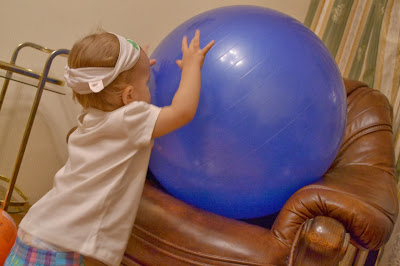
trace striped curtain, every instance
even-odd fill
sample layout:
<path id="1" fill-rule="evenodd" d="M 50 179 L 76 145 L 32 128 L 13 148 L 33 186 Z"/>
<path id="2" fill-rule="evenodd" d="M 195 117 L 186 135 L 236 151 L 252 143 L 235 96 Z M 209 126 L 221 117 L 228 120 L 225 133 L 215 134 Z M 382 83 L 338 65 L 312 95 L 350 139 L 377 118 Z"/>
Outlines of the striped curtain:
<path id="1" fill-rule="evenodd" d="M 400 0 L 311 0 L 310 6 L 304 24 L 318 35 L 333 54 L 344 77 L 364 81 L 371 87 L 379 90 L 387 96 L 394 108 L 395 119 L 394 124 L 394 132 L 396 136 L 396 159 L 400 153 L 400 142 L 398 133 L 400 125 L 400 21 Z"/>
<path id="2" fill-rule="evenodd" d="M 393 106 L 394 114 L 393 132 L 395 136 L 395 150 L 397 163 L 398 175 L 400 171 L 400 162 L 399 158 L 400 150 L 400 25 L 400 0 L 311 0 L 304 24 L 319 36 L 334 56 L 343 76 L 352 79 L 363 81 L 373 88 L 379 90 L 387 96 Z M 378 260 L 380 265 L 400 265 L 400 218 L 390 240 L 381 252 Z"/>

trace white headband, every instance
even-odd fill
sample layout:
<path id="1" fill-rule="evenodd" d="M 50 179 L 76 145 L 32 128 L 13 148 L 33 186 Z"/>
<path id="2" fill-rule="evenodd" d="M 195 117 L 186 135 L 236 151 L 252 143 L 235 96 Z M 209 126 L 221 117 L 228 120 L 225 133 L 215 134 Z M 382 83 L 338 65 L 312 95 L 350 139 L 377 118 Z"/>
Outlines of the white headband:
<path id="1" fill-rule="evenodd" d="M 107 86 L 121 73 L 133 67 L 140 57 L 140 48 L 138 44 L 132 41 L 116 34 L 112 33 L 118 38 L 120 46 L 119 56 L 117 61 L 115 67 L 92 67 L 71 69 L 66 65 L 64 77 L 68 86 L 72 88 L 76 92 L 80 94 L 87 94 L 100 92 L 102 90 Z"/>

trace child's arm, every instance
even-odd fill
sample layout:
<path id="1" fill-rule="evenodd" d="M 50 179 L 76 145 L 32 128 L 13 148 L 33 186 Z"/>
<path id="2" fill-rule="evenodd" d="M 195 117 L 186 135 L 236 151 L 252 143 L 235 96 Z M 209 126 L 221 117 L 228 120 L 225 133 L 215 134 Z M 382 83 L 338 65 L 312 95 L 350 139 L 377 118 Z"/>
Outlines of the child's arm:
<path id="1" fill-rule="evenodd" d="M 153 133 L 151 138 L 156 138 L 162 136 L 183 126 L 191 121 L 195 116 L 200 96 L 201 78 L 201 70 L 205 56 L 214 44 L 213 40 L 202 49 L 200 47 L 200 32 L 198 29 L 189 46 L 188 47 L 186 35 L 182 41 L 182 49 L 183 55 L 182 60 L 177 61 L 178 66 L 182 69 L 181 80 L 177 91 L 175 94 L 171 105 L 163 107 L 157 119 Z"/>

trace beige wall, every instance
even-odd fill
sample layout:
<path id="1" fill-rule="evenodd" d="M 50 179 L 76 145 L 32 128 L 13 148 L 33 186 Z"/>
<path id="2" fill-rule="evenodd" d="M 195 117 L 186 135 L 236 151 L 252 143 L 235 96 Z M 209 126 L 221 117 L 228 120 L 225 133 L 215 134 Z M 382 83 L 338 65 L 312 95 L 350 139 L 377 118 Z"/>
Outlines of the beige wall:
<path id="1" fill-rule="evenodd" d="M 0 61 L 8 61 L 15 47 L 21 42 L 28 41 L 44 45 L 53 49 L 70 48 L 74 41 L 99 27 L 127 36 L 143 44 L 148 43 L 154 48 L 166 35 L 182 22 L 201 12 L 221 6 L 244 4 L 269 7 L 291 15 L 301 21 L 304 19 L 310 0 L 205 0 L 201 1 L 181 0 L 149 0 L 145 1 L 123 0 L 110 1 L 106 0 L 72 0 L 68 1 L 46 0 L 36 1 L 20 0 L 18 1 L 1 1 L 0 8 Z M 58 90 L 65 92 L 65 96 L 48 92 L 44 92 L 35 121 L 18 179 L 17 185 L 28 195 L 32 203 L 36 201 L 51 188 L 54 174 L 63 165 L 67 158 L 65 139 L 66 132 L 75 124 L 75 117 L 80 108 L 71 100 L 71 94 L 69 88 L 59 88 Z M 11 176 L 15 159 L 34 95 L 34 89 L 14 82 L 9 85 L 9 90 L 0 114 L 0 175 Z M 40 71 L 45 58 L 39 53 L 33 50 L 26 49 L 21 52 L 19 64 Z M 66 58 L 58 58 L 55 62 L 51 72 L 53 76 L 61 78 L 63 74 L 63 68 L 66 62 Z M 0 85 L 4 82 L 0 77 Z"/>

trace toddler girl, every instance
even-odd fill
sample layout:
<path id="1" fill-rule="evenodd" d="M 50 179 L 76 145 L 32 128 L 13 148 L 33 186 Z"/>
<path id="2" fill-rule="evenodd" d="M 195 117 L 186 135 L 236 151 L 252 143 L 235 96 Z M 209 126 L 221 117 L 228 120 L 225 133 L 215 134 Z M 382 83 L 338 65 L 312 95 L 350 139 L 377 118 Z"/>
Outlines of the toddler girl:
<path id="1" fill-rule="evenodd" d="M 176 63 L 182 70 L 181 81 L 170 106 L 160 108 L 150 104 L 150 93 L 147 84 L 150 77 L 150 61 L 144 51 L 134 42 L 116 34 L 104 32 L 90 35 L 77 42 L 73 47 L 69 56 L 65 76 L 68 86 L 73 89 L 74 96 L 83 107 L 83 111 L 78 117 L 78 128 L 70 135 L 68 145 L 69 157 L 64 167 L 59 170 L 55 177 L 53 188 L 31 208 L 20 224 L 17 240 L 4 265 L 82 265 L 84 258 L 109 265 L 120 265 L 134 222 L 145 180 L 153 139 L 164 135 L 183 126 L 192 120 L 196 112 L 200 94 L 201 77 L 200 73 L 205 56 L 215 42 L 213 41 L 200 49 L 200 32 L 197 30 L 189 46 L 185 36 L 182 41 L 183 58 Z"/>

